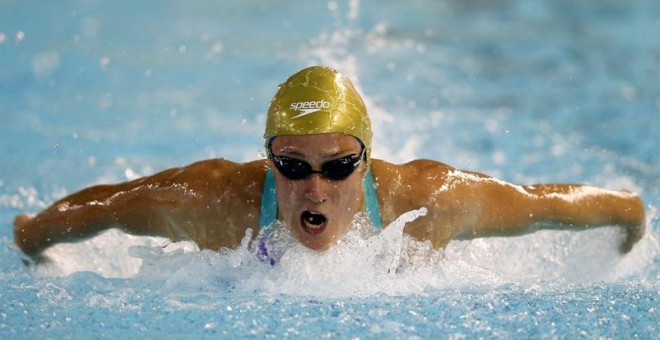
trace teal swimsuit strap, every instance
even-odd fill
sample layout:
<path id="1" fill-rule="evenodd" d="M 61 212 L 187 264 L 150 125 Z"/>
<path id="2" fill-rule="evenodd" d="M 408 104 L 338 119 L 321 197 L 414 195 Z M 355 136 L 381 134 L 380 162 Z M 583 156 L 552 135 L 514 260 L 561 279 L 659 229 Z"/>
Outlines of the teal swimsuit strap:
<path id="1" fill-rule="evenodd" d="M 260 213 L 259 230 L 262 230 L 266 228 L 272 228 L 277 218 L 277 198 L 275 184 L 275 178 L 273 173 L 270 168 L 267 168 L 262 192 Z"/>
<path id="2" fill-rule="evenodd" d="M 275 178 L 270 168 L 267 167 L 261 200 L 259 230 L 272 227 L 277 218 L 277 198 L 275 186 Z M 376 187 L 371 173 L 369 169 L 364 179 L 364 185 L 366 205 L 366 210 L 369 217 L 378 231 L 382 228 L 382 224 L 379 206 L 377 196 Z"/>
<path id="3" fill-rule="evenodd" d="M 367 213 L 369 217 L 376 229 L 380 231 L 382 224 L 380 211 L 376 188 L 371 171 L 367 169 L 367 173 L 364 179 L 364 183 L 363 184 L 365 193 L 366 207 Z"/>

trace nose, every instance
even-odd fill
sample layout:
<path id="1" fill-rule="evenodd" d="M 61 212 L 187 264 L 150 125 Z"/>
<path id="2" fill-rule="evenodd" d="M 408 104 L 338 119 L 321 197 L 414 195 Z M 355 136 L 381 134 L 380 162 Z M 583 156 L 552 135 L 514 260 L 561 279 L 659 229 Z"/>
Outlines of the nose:
<path id="1" fill-rule="evenodd" d="M 305 198 L 313 203 L 320 203 L 324 202 L 327 198 L 327 194 L 326 187 L 328 181 L 319 174 L 316 173 L 305 179 L 305 185 L 307 186 L 305 190 Z"/>

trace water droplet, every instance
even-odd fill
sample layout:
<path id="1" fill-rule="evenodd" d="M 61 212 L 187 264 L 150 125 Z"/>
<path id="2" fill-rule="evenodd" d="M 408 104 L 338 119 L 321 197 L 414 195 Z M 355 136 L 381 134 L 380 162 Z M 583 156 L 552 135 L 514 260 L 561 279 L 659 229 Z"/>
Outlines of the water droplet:
<path id="1" fill-rule="evenodd" d="M 15 39 L 17 43 L 19 43 L 23 41 L 25 37 L 25 33 L 22 31 L 17 31 Z"/>
<path id="2" fill-rule="evenodd" d="M 102 68 L 106 68 L 110 63 L 110 58 L 107 56 L 105 56 L 100 59 L 99 64 Z"/>

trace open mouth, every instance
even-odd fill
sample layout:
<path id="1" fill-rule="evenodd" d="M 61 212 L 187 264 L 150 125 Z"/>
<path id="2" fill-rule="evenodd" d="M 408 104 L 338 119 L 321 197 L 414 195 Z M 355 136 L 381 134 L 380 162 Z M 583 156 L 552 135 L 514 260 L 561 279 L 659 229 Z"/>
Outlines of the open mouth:
<path id="1" fill-rule="evenodd" d="M 306 232 L 310 234 L 319 234 L 323 232 L 326 226 L 327 219 L 324 215 L 310 211 L 304 211 L 301 216 L 301 221 L 302 229 Z"/>

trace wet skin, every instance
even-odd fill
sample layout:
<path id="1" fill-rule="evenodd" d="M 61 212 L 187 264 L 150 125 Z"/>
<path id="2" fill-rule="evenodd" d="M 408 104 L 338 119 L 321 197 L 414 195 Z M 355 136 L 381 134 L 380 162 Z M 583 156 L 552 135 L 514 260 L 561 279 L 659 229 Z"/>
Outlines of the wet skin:
<path id="1" fill-rule="evenodd" d="M 404 232 L 419 240 L 428 240 L 437 248 L 443 247 L 453 239 L 467 239 L 490 236 L 508 236 L 526 234 L 542 228 L 579 230 L 612 225 L 619 226 L 623 234 L 620 250 L 626 253 L 645 233 L 645 216 L 643 204 L 638 195 L 627 191 L 616 191 L 575 184 L 559 184 L 513 185 L 480 173 L 460 170 L 440 162 L 428 160 L 417 160 L 401 165 L 371 158 L 369 164 L 362 162 L 348 178 L 335 182 L 316 173 L 303 180 L 289 180 L 274 169 L 279 207 L 279 219 L 284 221 L 298 241 L 311 249 L 322 250 L 331 246 L 346 232 L 355 213 L 363 210 L 364 202 L 362 180 L 368 165 L 374 175 L 383 226 L 386 226 L 407 211 L 427 207 L 428 214 L 406 225 Z M 187 239 L 196 242 L 202 248 L 214 249 L 238 246 L 248 228 L 257 229 L 264 179 L 267 167 L 275 168 L 269 159 L 238 163 L 222 159 L 210 159 L 119 184 L 93 186 L 63 198 L 35 216 L 23 214 L 16 216 L 14 223 L 15 242 L 24 253 L 37 258 L 45 248 L 60 242 L 71 242 L 91 237 L 106 229 L 117 228 L 135 235 L 163 236 L 175 240 Z M 305 160 L 317 171 L 325 161 L 360 153 L 360 145 L 354 137 L 338 133 L 301 136 L 278 136 L 273 143 L 273 154 Z"/>
<path id="2" fill-rule="evenodd" d="M 274 170 L 279 208 L 279 219 L 285 222 L 294 236 L 299 242 L 312 249 L 323 250 L 335 243 L 345 232 L 355 214 L 363 210 L 364 197 L 362 181 L 368 164 L 363 160 L 348 178 L 341 180 L 333 180 L 316 173 L 302 180 L 292 180 L 285 177 L 278 171 Z M 273 154 L 304 160 L 310 164 L 314 170 L 320 170 L 322 164 L 327 161 L 350 155 L 359 155 L 362 149 L 356 138 L 341 134 L 321 134 L 308 136 L 278 136 L 273 142 Z M 276 168 L 271 162 L 271 170 Z"/>

